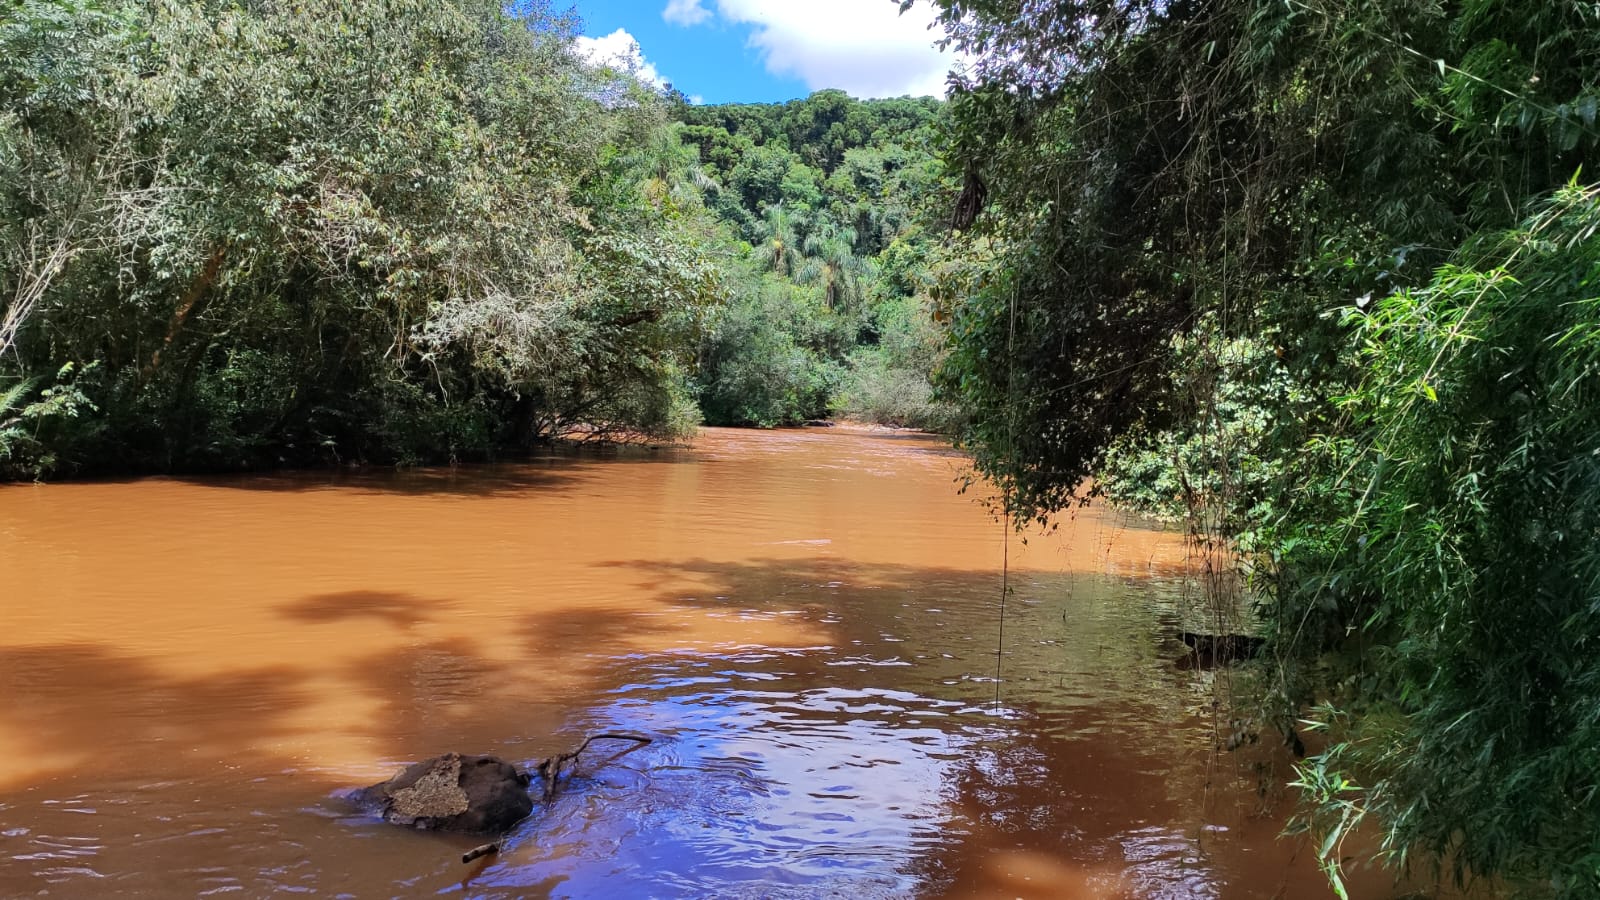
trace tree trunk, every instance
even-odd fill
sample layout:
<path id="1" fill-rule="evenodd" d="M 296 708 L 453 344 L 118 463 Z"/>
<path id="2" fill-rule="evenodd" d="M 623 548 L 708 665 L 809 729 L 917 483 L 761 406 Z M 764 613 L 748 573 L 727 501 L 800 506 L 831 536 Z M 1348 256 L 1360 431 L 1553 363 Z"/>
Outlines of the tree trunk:
<path id="1" fill-rule="evenodd" d="M 147 365 L 141 370 L 140 383 L 148 381 L 160 366 L 164 352 L 169 349 L 199 305 L 207 290 L 215 281 L 219 274 L 226 255 L 227 246 L 225 242 L 216 248 L 206 262 L 198 276 L 187 290 L 172 317 L 162 344 L 156 349 Z"/>

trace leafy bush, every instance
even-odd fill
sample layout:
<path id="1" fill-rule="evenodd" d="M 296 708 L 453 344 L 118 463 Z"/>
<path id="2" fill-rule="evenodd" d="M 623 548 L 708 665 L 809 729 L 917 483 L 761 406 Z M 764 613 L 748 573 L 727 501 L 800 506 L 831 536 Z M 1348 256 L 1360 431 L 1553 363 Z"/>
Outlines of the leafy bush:
<path id="1" fill-rule="evenodd" d="M 1571 186 L 1518 229 L 1477 242 L 1423 288 L 1399 292 L 1348 315 L 1368 367 L 1366 378 L 1344 404 L 1363 440 L 1329 476 L 1348 498 L 1337 539 L 1289 524 L 1282 538 L 1279 627 L 1330 619 L 1335 631 L 1358 632 L 1362 652 L 1331 680 L 1346 687 L 1324 718 L 1334 743 L 1301 772 L 1304 785 L 1321 786 L 1318 822 L 1338 834 L 1363 813 L 1377 817 L 1386 851 L 1403 864 L 1418 850 L 1450 862 L 1458 875 L 1505 875 L 1536 893 L 1571 898 L 1600 896 L 1600 657 L 1593 649 L 1600 627 L 1600 271 L 1600 188 Z"/>
<path id="2" fill-rule="evenodd" d="M 856 348 L 848 357 L 846 373 L 831 402 L 838 413 L 856 420 L 936 431 L 951 431 L 958 421 L 954 406 L 935 398 L 930 376 L 944 352 L 944 337 L 923 301 L 913 297 L 895 297 L 872 305 L 872 320 L 867 326 L 873 337 L 873 344 Z"/>
<path id="3" fill-rule="evenodd" d="M 1171 340 L 1172 388 L 1169 399 L 1177 408 L 1148 416 L 1147 422 L 1172 422 L 1173 428 L 1131 430 L 1109 446 L 1101 470 L 1101 487 L 1110 501 L 1148 516 L 1178 522 L 1204 508 L 1216 518 L 1209 525 L 1219 534 L 1238 535 L 1266 514 L 1272 491 L 1283 474 L 1274 450 L 1284 442 L 1283 429 L 1295 410 L 1311 401 L 1297 386 L 1270 342 L 1260 337 L 1225 338 L 1211 321 Z"/>
<path id="4" fill-rule="evenodd" d="M 42 478 L 54 473 L 62 464 L 58 448 L 73 442 L 59 438 L 62 434 L 83 431 L 88 415 L 96 411 L 96 407 L 83 392 L 76 378 L 75 367 L 69 364 L 56 373 L 51 386 L 38 390 L 38 379 L 18 380 L 0 389 L 0 478 Z"/>
<path id="5" fill-rule="evenodd" d="M 829 411 L 828 401 L 840 374 L 833 353 L 845 338 L 836 315 L 820 303 L 816 293 L 771 276 L 756 281 L 746 294 L 734 297 L 713 326 L 701 362 L 699 399 L 708 424 L 769 427 L 825 417 Z"/>

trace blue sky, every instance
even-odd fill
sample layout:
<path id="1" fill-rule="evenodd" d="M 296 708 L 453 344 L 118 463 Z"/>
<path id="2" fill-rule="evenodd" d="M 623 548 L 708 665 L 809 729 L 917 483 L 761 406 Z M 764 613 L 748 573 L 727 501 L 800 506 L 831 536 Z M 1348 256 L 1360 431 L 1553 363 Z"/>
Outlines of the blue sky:
<path id="1" fill-rule="evenodd" d="M 902 17 L 894 0 L 571 0 L 584 23 L 584 49 L 596 58 L 611 61 L 620 58 L 637 66 L 642 78 L 671 84 L 699 102 L 775 102 L 798 98 L 823 88 L 840 88 L 860 98 L 943 93 L 944 76 L 951 59 L 932 48 L 939 32 L 927 30 L 933 11 L 924 3 Z"/>

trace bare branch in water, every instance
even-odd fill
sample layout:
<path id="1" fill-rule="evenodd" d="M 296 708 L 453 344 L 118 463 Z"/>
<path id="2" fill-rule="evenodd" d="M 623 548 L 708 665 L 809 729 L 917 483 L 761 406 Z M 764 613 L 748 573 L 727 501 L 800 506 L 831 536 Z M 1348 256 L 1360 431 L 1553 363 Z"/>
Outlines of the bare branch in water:
<path id="1" fill-rule="evenodd" d="M 547 758 L 528 774 L 537 773 L 542 786 L 542 799 L 548 802 L 553 798 L 562 768 L 572 762 L 594 742 L 604 740 L 632 741 L 637 745 L 618 754 L 630 752 L 640 746 L 651 743 L 654 739 L 639 735 L 609 732 L 590 736 L 575 750 Z M 463 854 L 461 863 L 466 864 L 484 857 L 498 853 L 502 848 L 503 839 L 481 845 Z"/>

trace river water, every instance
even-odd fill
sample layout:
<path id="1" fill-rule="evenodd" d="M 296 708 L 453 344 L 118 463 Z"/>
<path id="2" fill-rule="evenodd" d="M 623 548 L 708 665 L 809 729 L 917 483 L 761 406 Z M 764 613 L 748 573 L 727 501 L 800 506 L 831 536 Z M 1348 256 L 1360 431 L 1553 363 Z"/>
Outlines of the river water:
<path id="1" fill-rule="evenodd" d="M 0 487 L 0 896 L 693 897 L 1301 898 L 1331 896 L 1304 840 L 1281 840 L 1288 764 L 1271 740 L 1228 754 L 1230 675 L 1177 667 L 1185 550 L 1177 539 L 1091 507 L 1023 545 L 955 485 L 965 461 L 929 437 L 841 429 L 771 432 L 706 430 L 692 447 L 442 470 L 328 473 Z M 364 819 L 338 792 L 386 778 L 405 763 L 453 749 L 532 763 L 606 729 L 652 736 L 641 750 L 595 745 L 565 788 L 514 832 L 501 855 L 464 866 L 458 855 L 475 840 L 413 832 Z M 1392 897 L 1386 877 L 1369 876 L 1354 896 Z M 1000 616 L 1002 554 L 1009 553 L 1011 594 Z"/>

